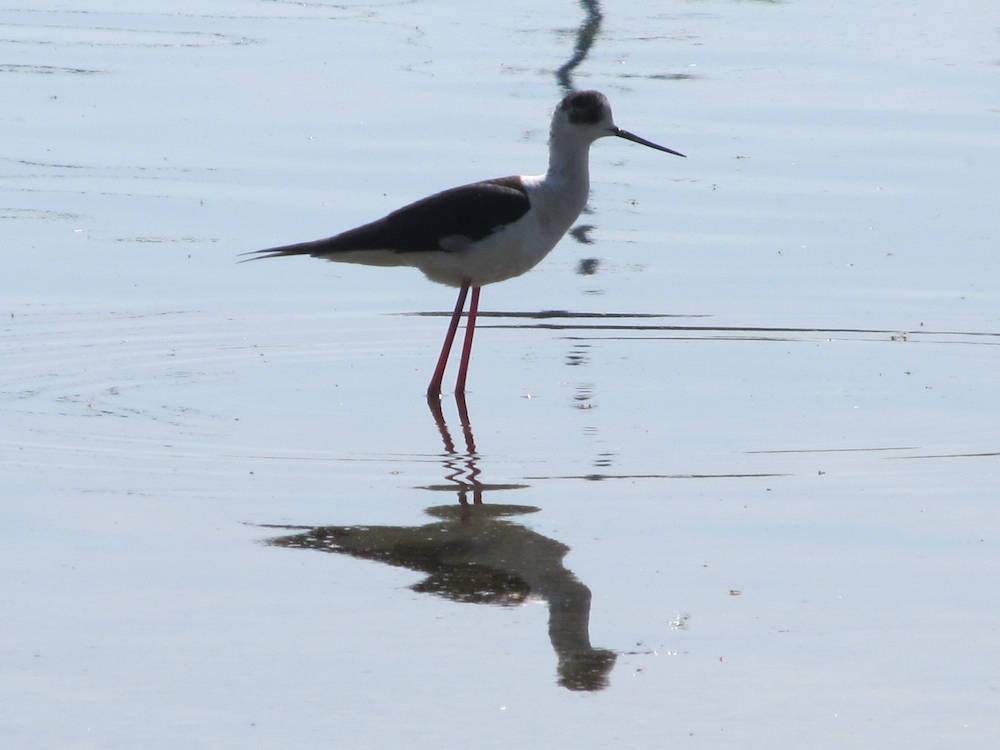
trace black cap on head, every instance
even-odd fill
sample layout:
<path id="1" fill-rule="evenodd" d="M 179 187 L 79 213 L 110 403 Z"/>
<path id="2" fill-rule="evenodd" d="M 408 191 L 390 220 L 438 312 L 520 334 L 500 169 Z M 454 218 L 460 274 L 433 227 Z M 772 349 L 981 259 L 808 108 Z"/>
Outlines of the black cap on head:
<path id="1" fill-rule="evenodd" d="M 610 108 L 607 98 L 598 91 L 583 91 L 570 94 L 564 98 L 560 105 L 561 109 L 567 112 L 568 121 L 573 124 L 595 124 L 601 121 Z"/>

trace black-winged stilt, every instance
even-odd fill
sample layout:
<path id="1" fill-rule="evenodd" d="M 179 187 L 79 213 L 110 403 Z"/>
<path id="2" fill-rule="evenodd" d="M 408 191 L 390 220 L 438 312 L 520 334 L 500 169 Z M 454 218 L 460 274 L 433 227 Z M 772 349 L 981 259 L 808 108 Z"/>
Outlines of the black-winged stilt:
<path id="1" fill-rule="evenodd" d="M 470 288 L 472 292 L 455 394 L 464 394 L 481 286 L 520 276 L 532 268 L 549 253 L 583 211 L 589 194 L 589 146 L 600 137 L 615 136 L 677 156 L 685 155 L 639 137 L 615 125 L 608 99 L 597 91 L 569 93 L 557 107 L 551 122 L 548 171 L 540 176 L 513 176 L 483 181 L 443 191 L 396 210 L 381 219 L 326 239 L 246 253 L 257 258 L 304 255 L 335 261 L 380 266 L 414 266 L 431 280 L 461 289 L 427 394 L 429 398 L 440 398 L 443 375 Z"/>

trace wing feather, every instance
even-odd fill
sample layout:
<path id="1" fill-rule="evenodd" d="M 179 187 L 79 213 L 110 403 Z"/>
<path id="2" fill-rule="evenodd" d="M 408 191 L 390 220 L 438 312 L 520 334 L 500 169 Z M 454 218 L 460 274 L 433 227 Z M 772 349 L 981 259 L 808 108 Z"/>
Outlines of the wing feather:
<path id="1" fill-rule="evenodd" d="M 254 259 L 295 255 L 304 255 L 335 260 L 354 251 L 381 251 L 401 254 L 452 250 L 463 243 L 454 241 L 463 237 L 473 242 L 483 239 L 500 227 L 517 221 L 530 209 L 530 202 L 521 178 L 514 176 L 480 182 L 443 191 L 403 207 L 380 219 L 329 238 L 246 253 Z"/>

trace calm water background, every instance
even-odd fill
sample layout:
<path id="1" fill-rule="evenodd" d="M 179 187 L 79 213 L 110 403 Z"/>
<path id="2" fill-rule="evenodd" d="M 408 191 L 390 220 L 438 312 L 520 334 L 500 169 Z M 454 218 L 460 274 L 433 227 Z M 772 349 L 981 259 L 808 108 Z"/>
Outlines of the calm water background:
<path id="1" fill-rule="evenodd" d="M 994 2 L 518 2 L 97 2 L 0 7 L 0 514 L 0 728 L 10 748 L 628 747 L 994 748 L 1000 732 L 1000 522 L 998 518 L 1000 306 L 1000 12 Z M 493 176 L 543 171 L 549 113 L 569 87 L 604 90 L 622 127 L 688 154 L 684 161 L 616 140 L 592 147 L 592 201 L 578 228 L 530 275 L 486 289 L 466 413 L 447 395 L 438 421 L 422 399 L 454 295 L 406 269 L 369 269 L 298 259 L 236 265 L 237 253 L 336 233 L 445 187 Z"/>

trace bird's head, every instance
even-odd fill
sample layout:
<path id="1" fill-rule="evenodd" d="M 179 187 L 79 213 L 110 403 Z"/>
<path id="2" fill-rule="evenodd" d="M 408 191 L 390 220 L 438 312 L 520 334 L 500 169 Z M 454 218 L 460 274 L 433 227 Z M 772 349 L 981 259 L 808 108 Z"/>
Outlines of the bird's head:
<path id="1" fill-rule="evenodd" d="M 684 155 L 674 150 L 651 142 L 618 127 L 614 122 L 610 105 L 606 96 L 596 91 L 583 91 L 569 94 L 559 104 L 553 117 L 551 134 L 552 140 L 575 139 L 585 140 L 588 144 L 602 137 L 613 136 L 618 137 L 661 151 L 683 157 Z"/>

